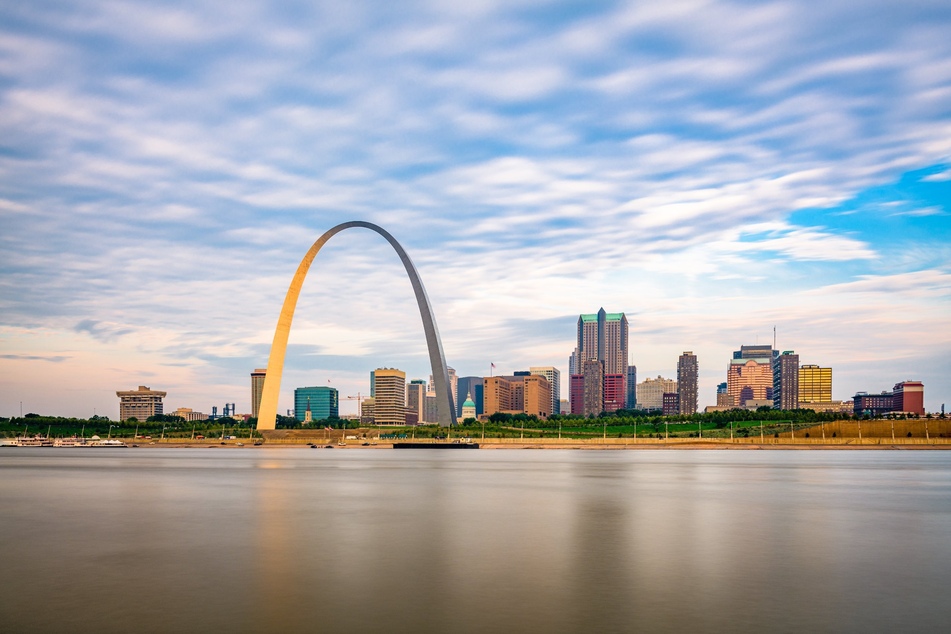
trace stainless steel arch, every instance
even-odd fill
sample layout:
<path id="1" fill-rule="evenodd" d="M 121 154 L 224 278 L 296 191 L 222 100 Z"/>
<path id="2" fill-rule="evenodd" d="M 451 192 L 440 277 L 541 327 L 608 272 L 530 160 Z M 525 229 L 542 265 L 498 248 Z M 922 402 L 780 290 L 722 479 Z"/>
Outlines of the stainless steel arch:
<path id="1" fill-rule="evenodd" d="M 409 256 L 395 238 L 379 226 L 365 221 L 353 221 L 340 224 L 325 232 L 312 246 L 302 260 L 288 289 L 275 332 L 269 357 L 260 406 L 257 429 L 262 430 L 275 430 L 278 400 L 290 328 L 303 282 L 316 255 L 329 239 L 345 229 L 360 227 L 372 230 L 386 239 L 399 255 L 413 287 L 423 324 L 435 386 L 438 422 L 442 427 L 451 425 L 455 412 L 453 395 L 451 394 L 446 361 L 431 305 L 417 271 Z"/>

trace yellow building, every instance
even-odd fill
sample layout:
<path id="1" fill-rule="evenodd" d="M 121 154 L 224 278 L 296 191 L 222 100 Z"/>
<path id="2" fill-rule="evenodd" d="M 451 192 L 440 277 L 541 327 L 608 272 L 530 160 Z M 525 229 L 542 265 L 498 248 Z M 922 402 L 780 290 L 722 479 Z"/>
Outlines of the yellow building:
<path id="1" fill-rule="evenodd" d="M 808 408 L 809 403 L 832 403 L 832 368 L 824 368 L 817 365 L 802 365 L 799 370 L 799 401 L 801 407 Z"/>

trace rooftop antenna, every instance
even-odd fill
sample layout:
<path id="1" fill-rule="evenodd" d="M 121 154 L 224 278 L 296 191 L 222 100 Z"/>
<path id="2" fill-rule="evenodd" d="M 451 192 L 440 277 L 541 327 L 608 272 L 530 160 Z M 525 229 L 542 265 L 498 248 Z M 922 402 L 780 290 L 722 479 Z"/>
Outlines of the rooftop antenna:
<path id="1" fill-rule="evenodd" d="M 776 350 L 776 327 L 774 324 L 773 333 L 773 350 Z"/>

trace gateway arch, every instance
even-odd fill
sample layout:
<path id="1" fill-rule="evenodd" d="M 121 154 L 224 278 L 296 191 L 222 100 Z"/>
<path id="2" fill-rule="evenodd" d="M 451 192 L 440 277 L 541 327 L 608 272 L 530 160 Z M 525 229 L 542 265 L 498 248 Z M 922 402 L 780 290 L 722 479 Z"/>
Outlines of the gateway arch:
<path id="1" fill-rule="evenodd" d="M 302 260 L 288 289 L 275 332 L 270 352 L 260 405 L 257 430 L 273 430 L 276 426 L 276 417 L 287 344 L 292 320 L 300 292 L 305 278 L 316 255 L 330 238 L 344 230 L 358 227 L 372 230 L 386 239 L 399 255 L 412 285 L 421 315 L 435 387 L 438 423 L 442 426 L 450 426 L 454 418 L 454 398 L 451 394 L 446 361 L 431 305 L 418 273 L 409 256 L 393 236 L 377 225 L 363 221 L 350 221 L 338 225 L 325 232 L 312 246 Z"/>

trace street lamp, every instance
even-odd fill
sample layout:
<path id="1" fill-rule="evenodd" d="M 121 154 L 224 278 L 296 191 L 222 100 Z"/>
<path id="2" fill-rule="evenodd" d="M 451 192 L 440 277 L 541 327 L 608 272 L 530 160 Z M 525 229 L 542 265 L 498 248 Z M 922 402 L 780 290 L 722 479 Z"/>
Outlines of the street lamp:
<path id="1" fill-rule="evenodd" d="M 115 426 L 114 424 L 110 424 L 107 438 L 110 439 L 111 439 L 111 429 Z"/>

